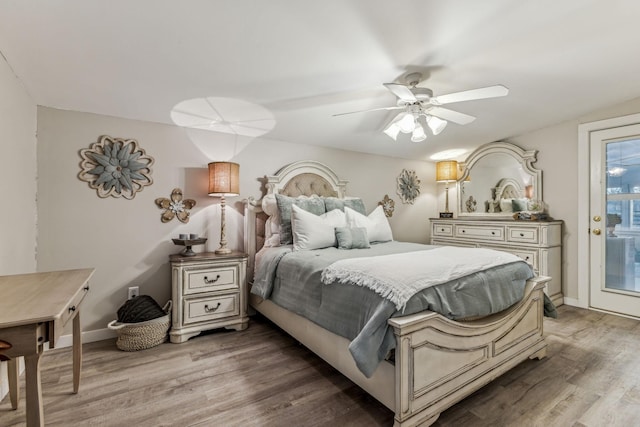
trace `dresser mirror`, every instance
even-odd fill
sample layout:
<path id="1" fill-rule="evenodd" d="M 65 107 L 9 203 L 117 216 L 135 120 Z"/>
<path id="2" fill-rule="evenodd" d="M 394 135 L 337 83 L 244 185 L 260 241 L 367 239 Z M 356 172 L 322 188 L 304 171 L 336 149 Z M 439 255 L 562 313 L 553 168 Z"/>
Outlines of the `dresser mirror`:
<path id="1" fill-rule="evenodd" d="M 459 164 L 461 174 L 458 181 L 458 216 L 512 217 L 514 212 L 523 211 L 538 210 L 542 203 L 542 172 L 531 165 L 537 161 L 537 150 L 526 151 L 513 144 L 504 142 L 494 142 L 482 146 L 475 150 L 465 161 Z"/>

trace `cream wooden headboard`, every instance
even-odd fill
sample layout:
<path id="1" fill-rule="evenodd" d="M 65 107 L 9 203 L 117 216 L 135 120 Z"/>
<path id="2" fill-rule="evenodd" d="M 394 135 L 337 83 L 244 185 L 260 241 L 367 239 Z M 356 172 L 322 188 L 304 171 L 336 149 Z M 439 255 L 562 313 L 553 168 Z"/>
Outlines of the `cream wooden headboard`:
<path id="1" fill-rule="evenodd" d="M 494 198 L 488 201 L 488 213 L 495 213 L 497 208 L 499 211 L 500 201 L 502 199 L 507 199 L 520 198 L 524 196 L 524 191 L 520 183 L 516 180 L 512 178 L 502 178 L 495 187 L 491 189 Z"/>
<path id="2" fill-rule="evenodd" d="M 306 160 L 296 162 L 283 167 L 274 176 L 265 176 L 265 184 L 268 194 L 281 194 L 293 197 L 302 195 L 309 196 L 316 195 L 324 197 L 333 197 L 344 198 L 346 194 L 346 186 L 348 181 L 339 179 L 336 173 L 331 168 L 319 162 Z M 249 281 L 252 281 L 255 262 L 255 254 L 264 246 L 265 224 L 268 217 L 262 210 L 262 199 L 248 198 L 245 202 L 244 250 L 249 255 L 247 276 Z"/>

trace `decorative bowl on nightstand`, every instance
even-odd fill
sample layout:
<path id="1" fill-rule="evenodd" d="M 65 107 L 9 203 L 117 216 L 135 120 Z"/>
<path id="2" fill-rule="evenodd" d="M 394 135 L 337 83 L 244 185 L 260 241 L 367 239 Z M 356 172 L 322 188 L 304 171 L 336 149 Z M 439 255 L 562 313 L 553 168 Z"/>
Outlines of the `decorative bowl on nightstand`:
<path id="1" fill-rule="evenodd" d="M 187 239 L 179 239 L 173 238 L 172 240 L 174 244 L 178 245 L 185 246 L 184 250 L 180 252 L 180 256 L 194 256 L 197 254 L 190 248 L 195 245 L 200 245 L 204 244 L 207 240 L 207 238 Z"/>

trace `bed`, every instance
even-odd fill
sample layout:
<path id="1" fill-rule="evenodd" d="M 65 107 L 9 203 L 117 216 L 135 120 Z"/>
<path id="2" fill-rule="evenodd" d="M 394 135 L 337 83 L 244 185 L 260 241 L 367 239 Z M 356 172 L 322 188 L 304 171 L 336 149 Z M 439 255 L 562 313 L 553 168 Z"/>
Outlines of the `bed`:
<path id="1" fill-rule="evenodd" d="M 436 421 L 440 413 L 518 364 L 530 358 L 543 358 L 546 354 L 546 343 L 543 337 L 543 289 L 550 277 L 536 277 L 526 280 L 523 299 L 508 309 L 476 320 L 455 321 L 435 312 L 427 311 L 388 319 L 395 341 L 394 360 L 383 360 L 370 376 L 365 375 L 357 366 L 349 350 L 350 341 L 285 308 L 251 293 L 249 300 L 251 307 L 269 319 L 366 391 L 395 413 L 395 426 L 402 427 L 431 424 Z M 268 194 L 285 194 L 293 197 L 312 194 L 345 198 L 347 182 L 339 179 L 329 167 L 315 161 L 302 161 L 286 166 L 273 176 L 266 177 L 265 186 Z M 264 244 L 266 215 L 262 210 L 261 201 L 248 199 L 245 206 L 245 251 L 249 254 L 248 267 L 249 281 L 253 278 L 256 254 Z"/>

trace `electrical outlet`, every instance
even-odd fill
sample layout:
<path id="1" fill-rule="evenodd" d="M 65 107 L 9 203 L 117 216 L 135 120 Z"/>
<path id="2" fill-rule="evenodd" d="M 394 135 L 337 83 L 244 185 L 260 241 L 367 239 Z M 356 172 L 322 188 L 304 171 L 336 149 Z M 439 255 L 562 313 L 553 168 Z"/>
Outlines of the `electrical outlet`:
<path id="1" fill-rule="evenodd" d="M 130 300 L 139 296 L 139 288 L 138 286 L 128 287 L 128 300 Z"/>

